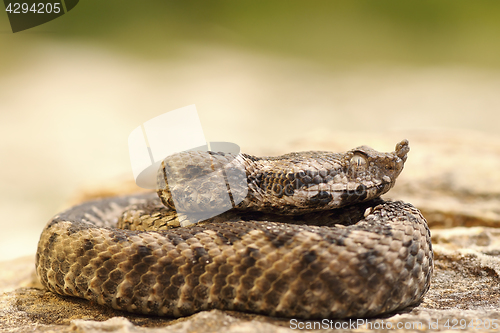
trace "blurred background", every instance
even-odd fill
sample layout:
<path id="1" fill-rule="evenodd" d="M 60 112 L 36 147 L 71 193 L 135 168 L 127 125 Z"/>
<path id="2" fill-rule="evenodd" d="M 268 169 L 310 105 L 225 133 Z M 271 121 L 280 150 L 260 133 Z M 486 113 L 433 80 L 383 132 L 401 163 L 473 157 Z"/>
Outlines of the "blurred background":
<path id="1" fill-rule="evenodd" d="M 39 235 L 48 219 L 87 189 L 103 187 L 114 179 L 132 180 L 127 141 L 130 132 L 144 122 L 160 114 L 191 104 L 196 104 L 207 141 L 227 141 L 237 143 L 243 151 L 253 154 L 279 154 L 298 149 L 347 149 L 363 144 L 382 150 L 393 150 L 395 143 L 420 131 L 497 137 L 500 118 L 500 2 L 495 0 L 467 1 L 463 0 L 419 1 L 378 0 L 334 1 L 169 1 L 85 0 L 61 18 L 13 35 L 5 12 L 0 15 L 0 260 L 35 254 Z M 370 138 L 384 137 L 389 142 L 377 146 Z"/>

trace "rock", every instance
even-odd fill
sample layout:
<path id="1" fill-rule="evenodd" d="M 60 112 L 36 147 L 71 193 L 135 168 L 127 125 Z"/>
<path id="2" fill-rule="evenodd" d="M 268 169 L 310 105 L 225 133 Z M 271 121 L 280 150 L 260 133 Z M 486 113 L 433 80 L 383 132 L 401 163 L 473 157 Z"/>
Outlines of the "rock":
<path id="1" fill-rule="evenodd" d="M 378 137 L 348 133 L 341 135 L 342 141 L 331 142 L 331 136 L 318 136 L 292 143 L 282 151 L 307 149 L 311 146 L 321 149 L 342 150 L 352 148 L 352 142 L 363 141 L 378 149 L 392 149 L 397 141 L 406 137 L 410 140 L 411 151 L 405 169 L 396 186 L 388 196 L 410 202 L 421 209 L 430 224 L 435 258 L 435 269 L 430 290 L 419 305 L 400 312 L 368 320 L 363 318 L 347 320 L 300 321 L 227 311 L 213 310 L 178 319 L 141 316 L 113 310 L 80 299 L 58 296 L 43 289 L 34 276 L 34 257 L 27 257 L 14 261 L 0 263 L 0 329 L 15 332 L 41 331 L 46 332 L 159 332 L 162 327 L 172 332 L 293 332 L 300 328 L 309 329 L 328 328 L 349 331 L 373 331 L 403 329 L 424 331 L 465 330 L 498 330 L 500 323 L 500 229 L 496 229 L 500 219 L 500 139 L 476 133 L 428 132 L 390 132 Z"/>

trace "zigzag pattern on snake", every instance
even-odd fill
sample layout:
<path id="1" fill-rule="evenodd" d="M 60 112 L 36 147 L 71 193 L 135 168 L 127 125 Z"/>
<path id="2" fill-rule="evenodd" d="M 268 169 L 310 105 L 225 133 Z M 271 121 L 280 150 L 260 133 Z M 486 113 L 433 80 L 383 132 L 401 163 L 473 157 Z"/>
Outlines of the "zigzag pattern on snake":
<path id="1" fill-rule="evenodd" d="M 210 309 L 234 310 L 293 318 L 329 318 L 368 317 L 399 310 L 419 302 L 429 288 L 433 267 L 433 255 L 429 229 L 422 214 L 410 204 L 397 201 L 385 201 L 379 198 L 391 188 L 403 168 L 409 149 L 407 140 L 397 143 L 394 153 L 380 153 L 364 145 L 344 153 L 307 152 L 260 158 L 244 154 L 235 156 L 221 153 L 185 152 L 166 159 L 159 171 L 159 198 L 150 193 L 102 199 L 81 204 L 57 215 L 49 221 L 40 238 L 36 259 L 36 271 L 43 285 L 55 293 L 83 298 L 117 309 L 138 313 L 179 317 Z M 174 211 L 194 211 L 211 206 L 220 206 L 220 193 L 231 194 L 229 187 L 217 192 L 210 177 L 222 164 L 226 181 L 230 181 L 232 168 L 244 169 L 246 194 L 235 208 L 199 223 L 192 223 L 184 214 Z M 177 186 L 171 176 L 202 180 L 194 186 Z M 235 204 L 239 188 L 230 196 Z M 171 200 L 174 195 L 180 200 Z"/>

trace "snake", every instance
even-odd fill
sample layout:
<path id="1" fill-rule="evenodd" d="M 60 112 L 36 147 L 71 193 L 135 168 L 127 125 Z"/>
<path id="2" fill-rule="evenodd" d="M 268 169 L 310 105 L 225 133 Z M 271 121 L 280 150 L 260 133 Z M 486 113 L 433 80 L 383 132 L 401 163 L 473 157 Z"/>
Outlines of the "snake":
<path id="1" fill-rule="evenodd" d="M 410 143 L 403 139 L 392 152 L 380 152 L 364 145 L 342 153 L 319 151 L 299 152 L 273 157 L 258 157 L 241 153 L 184 151 L 165 158 L 159 167 L 157 192 L 130 194 L 84 202 L 54 216 L 46 225 L 40 237 L 36 257 L 36 272 L 43 286 L 55 294 L 77 297 L 118 310 L 148 315 L 183 317 L 202 311 L 215 309 L 260 314 L 275 317 L 310 319 L 319 318 L 366 318 L 399 311 L 420 302 L 429 288 L 434 265 L 430 231 L 422 214 L 412 204 L 380 198 L 393 187 L 407 159 Z"/>

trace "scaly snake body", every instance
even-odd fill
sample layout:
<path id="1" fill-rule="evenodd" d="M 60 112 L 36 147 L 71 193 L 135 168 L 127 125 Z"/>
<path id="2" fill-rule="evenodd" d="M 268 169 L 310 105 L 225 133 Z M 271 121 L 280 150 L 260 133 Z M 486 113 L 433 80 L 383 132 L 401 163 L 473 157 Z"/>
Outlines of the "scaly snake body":
<path id="1" fill-rule="evenodd" d="M 402 169 L 409 150 L 408 141 L 400 141 L 393 153 L 381 153 L 364 146 L 341 154 L 321 152 L 294 153 L 277 157 L 259 158 L 243 154 L 236 156 L 219 153 L 182 153 L 176 156 L 176 164 L 167 158 L 159 172 L 159 198 L 149 194 L 134 195 L 97 200 L 76 206 L 54 217 L 46 226 L 41 236 L 36 257 L 36 269 L 42 284 L 55 293 L 85 298 L 117 309 L 139 313 L 180 317 L 211 309 L 235 310 L 276 316 L 302 318 L 329 318 L 368 317 L 398 310 L 419 302 L 429 287 L 433 268 L 433 255 L 427 223 L 418 210 L 410 204 L 383 200 L 378 197 L 391 188 Z M 173 210 L 174 206 L 185 211 L 202 210 L 209 206 L 220 207 L 220 192 L 214 191 L 210 172 L 217 171 L 218 162 L 225 167 L 225 180 L 231 180 L 231 168 L 243 168 L 247 190 L 235 208 L 199 223 L 189 223 Z M 172 176 L 203 180 L 188 186 L 174 184 Z M 239 189 L 235 187 L 230 199 L 235 204 Z M 181 198 L 174 203 L 172 199 L 174 195 Z M 129 229 L 116 229 L 117 224 Z"/>

